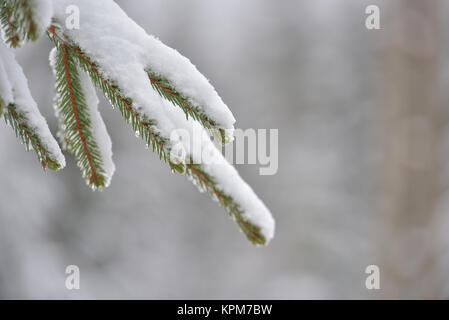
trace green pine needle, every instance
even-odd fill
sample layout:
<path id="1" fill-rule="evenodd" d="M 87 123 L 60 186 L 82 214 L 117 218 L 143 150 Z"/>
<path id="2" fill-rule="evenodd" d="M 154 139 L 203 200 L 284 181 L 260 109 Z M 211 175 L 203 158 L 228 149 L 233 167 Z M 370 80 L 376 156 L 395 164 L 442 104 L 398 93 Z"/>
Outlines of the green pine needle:
<path id="1" fill-rule="evenodd" d="M 214 136 L 218 136 L 222 144 L 228 143 L 225 133 L 223 129 L 218 127 L 216 122 L 203 112 L 200 107 L 195 107 L 172 86 L 168 80 L 154 73 L 147 69 L 146 71 L 150 80 L 151 85 L 156 92 L 164 98 L 171 102 L 175 106 L 180 107 L 184 111 L 187 120 L 190 117 L 202 124 L 202 126 L 210 131 Z"/>
<path id="2" fill-rule="evenodd" d="M 39 37 L 34 8 L 35 3 L 34 0 L 1 0 L 0 7 L 0 23 L 4 31 L 7 45 L 14 48 L 18 47 L 22 42 L 30 40 L 34 41 Z"/>
<path id="3" fill-rule="evenodd" d="M 3 115 L 6 123 L 10 125 L 13 129 L 17 137 L 19 137 L 22 141 L 25 146 L 27 151 L 33 148 L 43 168 L 44 169 L 49 168 L 56 171 L 62 168 L 62 166 L 51 154 L 35 131 L 28 125 L 29 121 L 25 114 L 18 111 L 16 106 L 14 104 L 10 104 L 4 108 L 5 113 Z"/>
<path id="4" fill-rule="evenodd" d="M 266 239 L 260 231 L 259 227 L 255 226 L 243 218 L 243 212 L 238 203 L 235 202 L 233 198 L 222 191 L 217 185 L 217 184 L 213 178 L 202 170 L 201 165 L 197 164 L 187 164 L 187 168 L 186 173 L 188 177 L 192 179 L 194 183 L 200 190 L 204 190 L 208 192 L 210 196 L 220 204 L 237 223 L 246 236 L 253 244 L 264 245 L 266 244 Z"/>
<path id="5" fill-rule="evenodd" d="M 56 45 L 64 44 L 68 51 L 70 51 L 72 56 L 76 57 L 79 64 L 84 71 L 88 73 L 93 83 L 102 91 L 113 107 L 118 109 L 128 124 L 130 124 L 136 135 L 140 137 L 145 141 L 147 146 L 157 153 L 160 159 L 168 162 L 172 169 L 177 171 L 181 170 L 180 166 L 169 162 L 168 151 L 166 147 L 167 140 L 157 132 L 156 121 L 149 118 L 134 107 L 131 99 L 122 95 L 118 86 L 105 78 L 100 71 L 99 66 L 93 62 L 77 47 L 70 44 L 57 35 L 54 28 L 49 28 L 48 36 L 54 41 Z"/>
<path id="6" fill-rule="evenodd" d="M 55 66 L 57 99 L 56 97 L 57 112 L 60 126 L 60 136 L 63 147 L 68 151 L 73 154 L 81 171 L 86 183 L 94 189 L 103 189 L 106 185 L 107 181 L 102 156 L 93 132 L 89 108 L 86 104 L 85 97 L 79 77 L 79 67 L 76 58 L 72 52 L 66 48 L 65 44 L 59 44 L 57 48 Z"/>

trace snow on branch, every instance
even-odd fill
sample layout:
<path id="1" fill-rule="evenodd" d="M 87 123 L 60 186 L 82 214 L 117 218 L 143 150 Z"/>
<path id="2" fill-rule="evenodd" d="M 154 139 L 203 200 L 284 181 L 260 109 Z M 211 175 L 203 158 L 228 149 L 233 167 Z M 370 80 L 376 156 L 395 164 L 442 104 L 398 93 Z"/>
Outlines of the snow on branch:
<path id="1" fill-rule="evenodd" d="M 110 0 L 80 0 L 76 2 L 83 17 L 79 30 L 64 26 L 66 8 L 72 4 L 72 0 L 53 0 L 43 12 L 42 16 L 34 15 L 37 9 L 33 5 L 47 3 L 47 0 L 15 1 L 3 0 L 1 4 L 1 21 L 6 42 L 14 48 L 25 39 L 34 39 L 32 30 L 39 30 L 47 21 L 46 15 L 53 9 L 52 25 L 47 29 L 47 34 L 56 46 L 49 57 L 57 79 L 56 88 L 57 94 L 55 107 L 61 130 L 60 136 L 64 147 L 74 155 L 86 181 L 93 189 L 107 187 L 115 169 L 112 161 L 111 142 L 102 119 L 97 109 L 98 101 L 92 83 L 101 90 L 114 108 L 118 109 L 137 135 L 170 166 L 171 170 L 186 175 L 202 191 L 206 191 L 227 211 L 252 243 L 266 245 L 274 235 L 274 220 L 265 205 L 239 175 L 235 168 L 227 162 L 211 140 L 208 131 L 213 131 L 222 143 L 232 142 L 235 118 L 208 81 L 189 60 L 154 37 L 149 35 L 123 12 L 119 6 Z M 0 76 L 0 107 L 6 105 L 5 117 L 25 143 L 33 146 L 45 166 L 57 168 L 64 166 L 64 159 L 28 91 L 25 78 L 20 68 L 6 50 L 1 56 L 0 71 L 5 68 L 7 77 Z M 183 156 L 173 158 L 172 152 L 180 145 L 172 135 L 178 130 L 184 130 L 193 138 L 193 145 L 182 140 Z M 203 150 L 209 150 L 209 161 L 203 162 Z M 195 139 L 195 132 L 201 132 L 200 139 Z"/>
<path id="2" fill-rule="evenodd" d="M 52 135 L 47 125 L 46 121 L 40 113 L 36 104 L 32 97 L 28 87 L 27 81 L 20 65 L 16 62 L 12 52 L 2 43 L 0 45 L 0 69 L 2 69 L 2 76 L 0 76 L 0 99 L 3 103 L 5 121 L 13 128 L 16 134 L 23 142 L 28 151 L 32 147 L 36 153 L 44 169 L 48 167 L 53 170 L 57 170 L 65 167 L 65 159 L 56 141 Z"/>
<path id="3" fill-rule="evenodd" d="M 251 188 L 240 176 L 235 168 L 229 164 L 221 153 L 216 147 L 205 130 L 200 124 L 192 119 L 186 119 L 179 109 L 168 109 L 169 118 L 175 123 L 178 132 L 185 132 L 194 139 L 184 139 L 174 140 L 178 143 L 181 143 L 186 155 L 186 174 L 191 181 L 198 187 L 200 191 L 207 191 L 229 214 L 234 219 L 250 241 L 256 244 L 266 244 L 271 240 L 274 235 L 274 229 L 275 223 L 270 212 L 264 204 L 258 197 Z"/>
<path id="4" fill-rule="evenodd" d="M 119 6 L 112 1 L 104 0 L 91 1 L 87 0 L 81 0 L 76 2 L 83 17 L 80 30 L 63 30 L 83 50 L 88 50 L 91 58 L 101 64 L 111 65 L 111 76 L 116 76 L 123 72 L 118 66 L 123 66 L 138 69 L 140 74 L 145 71 L 151 82 L 154 86 L 160 88 L 157 92 L 184 110 L 186 114 L 198 120 L 206 127 L 222 131 L 222 141 L 232 141 L 235 118 L 209 82 L 196 68 L 190 61 L 175 50 L 166 46 L 160 41 L 147 33 L 131 19 L 126 14 Z M 65 20 L 64 10 L 72 1 L 68 0 L 54 1 L 55 16 L 61 23 Z M 113 63 L 121 63 L 116 67 L 112 67 Z M 137 81 L 129 81 L 132 85 Z"/>
<path id="5" fill-rule="evenodd" d="M 153 97 L 154 110 L 146 104 L 147 109 L 145 110 L 133 101 L 134 100 L 124 94 L 121 84 L 125 85 L 127 83 L 123 79 L 133 78 L 124 67 L 122 78 L 120 74 L 116 79 L 106 75 L 108 72 L 104 71 L 104 66 L 95 61 L 92 61 L 87 54 L 69 40 L 64 38 L 58 27 L 50 27 L 47 33 L 57 46 L 64 45 L 65 49 L 78 59 L 78 63 L 84 71 L 88 73 L 92 81 L 104 94 L 111 104 L 119 110 L 126 121 L 130 123 L 137 136 L 145 140 L 147 146 L 151 146 L 153 150 L 158 153 L 160 159 L 167 161 L 172 169 L 180 172 L 184 172 L 183 164 L 179 165 L 169 162 L 169 138 L 170 130 L 174 129 L 174 127 L 169 119 L 163 113 L 160 109 L 160 97 L 155 102 Z M 165 129 L 164 135 L 160 131 L 159 126 L 155 126 L 157 122 L 164 125 L 161 127 Z M 143 81 L 144 93 L 149 86 L 146 80 Z M 151 95 L 149 99 L 151 102 Z"/>
<path id="6" fill-rule="evenodd" d="M 108 187 L 115 168 L 112 162 L 111 142 L 103 121 L 97 110 L 98 99 L 89 79 L 80 69 L 75 55 L 62 43 L 52 50 L 50 57 L 50 62 L 57 80 L 56 85 L 56 95 L 55 108 L 60 128 L 59 136 L 63 147 L 74 155 L 85 179 L 87 184 L 94 189 Z"/>
<path id="7" fill-rule="evenodd" d="M 232 131 L 218 127 L 216 121 L 210 119 L 208 115 L 203 112 L 198 106 L 194 106 L 178 92 L 172 86 L 168 80 L 147 70 L 148 76 L 152 86 L 160 95 L 169 101 L 174 105 L 180 107 L 184 112 L 187 119 L 191 117 L 199 122 L 215 136 L 217 137 L 222 144 L 229 143 L 232 139 Z"/>
<path id="8" fill-rule="evenodd" d="M 174 170 L 184 173 L 202 190 L 206 191 L 223 206 L 240 227 L 250 241 L 256 244 L 266 244 L 274 235 L 274 221 L 269 211 L 248 185 L 240 177 L 235 169 L 227 163 L 209 138 L 199 142 L 204 147 L 215 150 L 220 164 L 204 164 L 198 161 L 200 156 L 194 152 L 195 148 L 185 145 L 186 157 L 179 162 L 171 162 L 169 155 L 174 143 L 170 138 L 172 132 L 181 128 L 192 133 L 194 129 L 210 128 L 201 121 L 201 114 L 205 109 L 196 108 L 191 99 L 185 97 L 198 95 L 197 101 L 203 102 L 202 106 L 208 106 L 208 110 L 226 130 L 226 134 L 232 133 L 232 127 L 235 120 L 230 112 L 204 77 L 199 74 L 190 62 L 171 49 L 154 40 L 124 14 L 115 3 L 108 1 L 97 1 L 93 4 L 88 1 L 79 1 L 80 11 L 85 12 L 83 23 L 80 30 L 68 30 L 58 23 L 48 30 L 50 37 L 60 45 L 64 44 L 77 57 L 81 66 L 91 77 L 94 84 L 102 90 L 111 103 L 119 109 L 126 120 L 131 123 L 133 128 L 159 155 Z M 55 20 L 61 22 L 64 4 L 59 8 L 55 3 Z M 182 106 L 189 107 L 198 112 L 198 117 L 185 110 Z M 173 70 L 165 73 L 161 78 L 162 70 Z M 178 66 L 180 70 L 179 75 L 174 71 Z M 165 56 L 172 56 L 171 60 L 166 60 Z M 150 72 L 148 66 L 152 63 L 153 67 Z M 179 81 L 168 81 L 170 77 Z M 187 62 L 191 65 L 191 69 L 186 67 Z M 173 83 L 179 83 L 175 89 Z M 173 103 L 181 108 L 173 107 Z M 214 119 L 208 115 L 206 119 Z"/>

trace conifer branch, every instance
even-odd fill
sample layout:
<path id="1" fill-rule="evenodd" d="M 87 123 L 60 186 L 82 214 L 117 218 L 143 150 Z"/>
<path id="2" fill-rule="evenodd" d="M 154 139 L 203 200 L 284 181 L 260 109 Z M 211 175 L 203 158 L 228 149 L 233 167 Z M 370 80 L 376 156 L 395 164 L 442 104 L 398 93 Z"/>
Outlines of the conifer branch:
<path id="1" fill-rule="evenodd" d="M 54 41 L 57 46 L 62 46 L 76 55 L 81 68 L 89 74 L 94 84 L 103 91 L 104 95 L 110 101 L 111 105 L 117 107 L 127 122 L 131 124 L 133 129 L 140 137 L 146 141 L 147 145 L 152 145 L 152 149 L 158 153 L 160 159 L 168 163 L 171 169 L 180 173 L 185 173 L 197 185 L 200 190 L 205 190 L 224 207 L 227 212 L 237 223 L 249 240 L 255 244 L 265 245 L 267 242 L 259 227 L 244 218 L 244 212 L 236 201 L 230 196 L 221 190 L 214 178 L 205 172 L 200 164 L 193 164 L 192 162 L 185 164 L 181 163 L 177 164 L 171 162 L 168 156 L 169 152 L 168 142 L 168 138 L 160 135 L 157 131 L 157 122 L 151 119 L 137 110 L 133 105 L 131 99 L 123 95 L 119 87 L 113 83 L 102 74 L 100 66 L 94 62 L 77 46 L 68 42 L 58 35 L 54 26 L 48 28 L 47 35 Z M 173 91 L 161 84 L 159 89 L 177 101 L 185 101 L 177 98 Z M 171 92 L 173 96 L 163 89 L 162 87 Z M 156 84 L 152 82 L 153 89 Z"/>
<path id="2" fill-rule="evenodd" d="M 57 93 L 56 105 L 58 117 L 60 122 L 61 136 L 63 146 L 74 155 L 80 168 L 86 183 L 94 189 L 105 187 L 107 182 L 105 174 L 103 159 L 97 142 L 94 137 L 92 125 L 90 117 L 89 108 L 86 104 L 85 97 L 79 77 L 78 66 L 75 56 L 67 49 L 65 44 L 61 43 L 57 47 L 56 55 L 54 63 L 54 68 L 57 81 L 56 89 Z"/>
<path id="3" fill-rule="evenodd" d="M 0 19 L 2 27 L 4 31 L 5 41 L 9 46 L 15 48 L 19 46 L 21 42 L 28 40 L 34 41 L 38 38 L 39 32 L 35 14 L 35 7 L 36 5 L 35 0 L 2 0 L 0 6 Z"/>
<path id="4" fill-rule="evenodd" d="M 15 59 L 12 50 L 8 49 L 4 44 L 0 43 L 0 115 L 3 114 L 6 124 L 9 124 L 25 146 L 27 151 L 33 148 L 41 164 L 44 169 L 49 168 L 53 170 L 58 170 L 65 166 L 65 160 L 43 117 L 40 113 L 36 104 L 32 97 L 27 85 L 27 81 L 22 69 Z"/>
<path id="5" fill-rule="evenodd" d="M 44 169 L 49 168 L 56 171 L 62 168 L 62 166 L 45 146 L 39 136 L 29 125 L 29 120 L 26 115 L 18 110 L 15 104 L 10 104 L 4 108 L 5 112 L 3 116 L 4 116 L 5 122 L 11 126 L 15 132 L 16 136 L 20 138 L 25 146 L 27 151 L 29 151 L 31 146 L 33 148 L 43 168 Z"/>
<path id="6" fill-rule="evenodd" d="M 197 164 L 187 164 L 186 174 L 191 178 L 200 190 L 205 190 L 210 194 L 213 199 L 218 201 L 219 203 L 236 222 L 247 237 L 253 244 L 266 245 L 266 240 L 260 230 L 260 228 L 252 224 L 243 218 L 244 213 L 239 204 L 235 202 L 233 198 L 221 190 L 213 178 L 202 170 L 201 165 Z"/>
<path id="7" fill-rule="evenodd" d="M 48 35 L 55 43 L 60 45 L 64 44 L 65 48 L 75 54 L 82 69 L 89 74 L 93 83 L 103 92 L 105 96 L 114 107 L 118 108 L 127 123 L 130 123 L 137 136 L 141 137 L 145 141 L 147 146 L 151 146 L 153 151 L 157 153 L 160 159 L 168 163 L 172 170 L 183 173 L 185 169 L 183 164 L 176 164 L 170 161 L 168 155 L 169 151 L 166 145 L 168 140 L 157 132 L 156 121 L 150 119 L 135 108 L 132 104 L 132 99 L 123 96 L 118 86 L 105 78 L 101 72 L 98 65 L 90 60 L 77 46 L 72 45 L 60 37 L 56 32 L 53 26 L 48 29 Z"/>
<path id="8" fill-rule="evenodd" d="M 186 118 L 191 117 L 195 120 L 202 124 L 202 126 L 209 130 L 215 136 L 219 136 L 220 140 L 222 144 L 226 144 L 228 142 L 225 134 L 225 130 L 217 125 L 216 121 L 212 120 L 208 115 L 204 113 L 200 107 L 195 107 L 185 98 L 172 86 L 168 80 L 152 72 L 147 69 L 146 71 L 150 80 L 151 85 L 156 92 L 164 98 L 171 102 L 174 106 L 178 106 L 185 112 Z"/>
<path id="9" fill-rule="evenodd" d="M 5 0 L 3 0 L 1 4 L 0 11 L 0 21 L 3 29 L 5 33 L 5 42 L 10 46 L 14 48 L 18 46 L 19 39 L 17 35 L 16 34 L 16 28 L 12 20 L 11 12 L 10 8 Z"/>

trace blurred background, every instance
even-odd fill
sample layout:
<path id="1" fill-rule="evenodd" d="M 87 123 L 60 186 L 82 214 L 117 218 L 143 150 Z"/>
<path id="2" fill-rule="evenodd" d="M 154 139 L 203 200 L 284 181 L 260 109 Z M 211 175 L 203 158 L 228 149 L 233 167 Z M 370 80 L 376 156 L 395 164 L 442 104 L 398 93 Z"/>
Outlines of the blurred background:
<path id="1" fill-rule="evenodd" d="M 154 0 L 150 1 L 117 1 L 132 19 L 150 33 L 188 57 L 210 80 L 236 117 L 238 128 L 279 128 L 279 172 L 272 176 L 260 176 L 258 165 L 238 165 L 237 169 L 271 210 L 276 220 L 276 236 L 267 248 L 253 247 L 223 211 L 182 176 L 173 174 L 135 135 L 103 98 L 100 107 L 113 142 L 114 159 L 117 169 L 110 187 L 103 192 L 92 192 L 85 184 L 72 158 L 67 155 L 68 167 L 57 173 L 42 171 L 33 152 L 26 153 L 8 126 L 0 126 L 0 298 L 125 298 L 224 299 L 263 298 L 267 299 L 332 298 L 449 298 L 449 143 L 448 110 L 449 94 L 449 20 L 442 17 L 449 9 L 449 1 L 313 0 L 279 1 L 261 0 L 191 1 Z M 57 128 L 52 106 L 54 80 L 47 61 L 51 42 L 44 37 L 18 50 L 18 59 L 28 77 L 31 91 L 54 133 Z M 81 273 L 81 289 L 68 291 L 65 286 L 65 267 L 71 264 L 79 266 Z M 365 268 L 372 263 L 380 267 L 380 290 L 367 290 Z M 380 30 L 367 30 L 365 8 L 372 3 L 380 8 Z"/>

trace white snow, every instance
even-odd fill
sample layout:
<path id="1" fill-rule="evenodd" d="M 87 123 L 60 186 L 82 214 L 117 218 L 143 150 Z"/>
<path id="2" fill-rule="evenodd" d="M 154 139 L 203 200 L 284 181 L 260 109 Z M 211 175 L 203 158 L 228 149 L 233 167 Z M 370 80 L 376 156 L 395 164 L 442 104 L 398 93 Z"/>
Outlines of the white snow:
<path id="1" fill-rule="evenodd" d="M 106 188 L 110 183 L 115 170 L 115 166 L 112 159 L 112 143 L 104 122 L 98 110 L 99 101 L 92 83 L 89 77 L 85 72 L 78 68 L 82 90 L 84 94 L 86 105 L 89 107 L 91 124 L 94 137 L 100 150 L 103 162 L 103 168 L 105 171 L 105 176 L 106 180 L 105 184 Z"/>
<path id="2" fill-rule="evenodd" d="M 218 123 L 231 133 L 235 119 L 205 78 L 201 75 L 189 61 L 174 50 L 167 47 L 149 35 L 129 18 L 114 2 L 106 0 L 81 0 L 76 3 L 80 7 L 81 17 L 80 30 L 68 30 L 61 25 L 62 30 L 93 60 L 99 64 L 103 74 L 117 85 L 125 96 L 133 99 L 133 107 L 157 122 L 158 133 L 168 139 L 174 130 L 183 129 L 194 135 L 194 130 L 206 131 L 199 123 L 190 118 L 187 120 L 183 111 L 179 108 L 174 108 L 170 102 L 160 96 L 152 87 L 144 68 L 149 66 L 175 83 L 178 90 L 200 105 L 210 114 L 214 116 Z M 229 164 L 215 147 L 208 135 L 204 133 L 203 138 L 194 141 L 194 148 L 185 143 L 185 149 L 195 162 L 200 162 L 202 158 L 201 151 L 207 148 L 213 151 L 214 157 L 219 164 L 203 163 L 202 170 L 214 177 L 223 192 L 233 197 L 236 202 L 240 204 L 244 218 L 261 229 L 262 233 L 268 242 L 274 236 L 274 220 L 266 207 L 249 186 L 243 181 L 234 167 Z M 65 7 L 73 2 L 69 0 L 55 0 L 53 4 L 57 21 L 65 21 Z M 168 146 L 169 150 L 176 142 L 172 141 Z"/>
<path id="3" fill-rule="evenodd" d="M 203 109 L 221 128 L 228 129 L 229 137 L 232 141 L 232 131 L 235 120 L 231 112 L 208 81 L 189 60 L 154 37 L 148 34 L 130 18 L 126 14 L 119 6 L 112 1 L 106 0 L 81 0 L 76 2 L 81 14 L 80 30 L 63 30 L 84 49 L 88 49 L 91 58 L 103 64 L 112 66 L 116 64 L 121 67 L 132 68 L 138 71 L 138 78 L 145 77 L 149 81 L 144 71 L 148 67 L 154 72 L 161 75 L 170 81 L 174 87 L 194 105 Z M 53 4 L 55 11 L 55 16 L 60 22 L 64 22 L 66 17 L 65 12 L 66 6 L 72 4 L 73 0 L 55 0 Z M 115 67 L 111 72 L 110 76 L 114 78 L 122 71 Z"/>
<path id="4" fill-rule="evenodd" d="M 14 103 L 18 111 L 24 114 L 28 120 L 28 124 L 31 128 L 39 137 L 41 141 L 52 157 L 54 159 L 63 167 L 65 166 L 65 159 L 57 143 L 49 129 L 46 121 L 39 111 L 36 103 L 32 97 L 28 87 L 27 80 L 20 65 L 16 61 L 12 52 L 2 43 L 0 43 L 0 59 L 1 59 L 12 90 Z"/>
<path id="5" fill-rule="evenodd" d="M 78 68 L 79 78 L 86 105 L 89 109 L 89 116 L 91 123 L 91 129 L 96 142 L 99 148 L 103 164 L 104 174 L 106 179 L 105 184 L 106 188 L 109 186 L 113 175 L 115 171 L 115 166 L 112 159 L 112 142 L 98 108 L 99 101 L 94 87 L 89 76 L 79 67 Z M 55 71 L 57 49 L 53 48 L 50 52 L 49 59 L 50 65 L 55 75 L 56 69 Z M 54 105 L 57 117 L 58 115 L 58 106 Z"/>
<path id="6" fill-rule="evenodd" d="M 243 212 L 243 217 L 254 225 L 259 227 L 267 242 L 267 243 L 274 237 L 275 222 L 270 212 L 260 198 L 254 192 L 250 186 L 242 179 L 237 171 L 232 165 L 228 163 L 224 157 L 211 140 L 207 131 L 197 122 L 191 119 L 187 120 L 182 112 L 177 109 L 171 108 L 166 108 L 166 113 L 174 123 L 178 130 L 185 130 L 190 133 L 191 141 L 184 139 L 180 140 L 187 154 L 192 157 L 194 163 L 200 163 L 202 170 L 214 178 L 217 183 L 217 187 L 225 193 L 233 198 L 240 206 Z M 207 159 L 205 155 L 207 149 Z"/>

